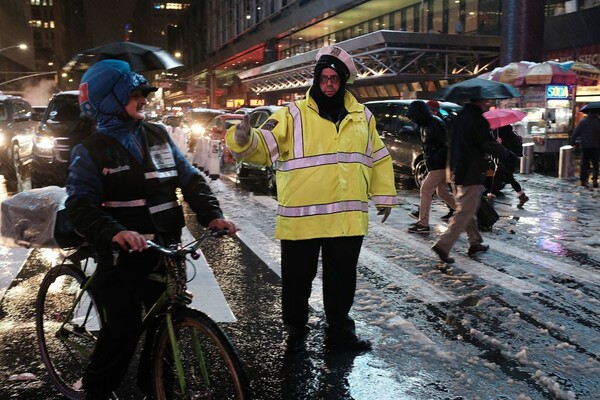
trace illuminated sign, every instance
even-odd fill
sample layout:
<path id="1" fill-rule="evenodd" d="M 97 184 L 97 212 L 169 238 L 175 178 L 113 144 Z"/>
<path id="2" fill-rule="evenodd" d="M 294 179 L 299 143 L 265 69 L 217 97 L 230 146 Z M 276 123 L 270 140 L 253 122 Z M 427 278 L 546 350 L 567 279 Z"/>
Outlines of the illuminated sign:
<path id="1" fill-rule="evenodd" d="M 569 91 L 568 86 L 564 85 L 548 85 L 547 88 L 547 99 L 565 99 L 569 98 Z"/>

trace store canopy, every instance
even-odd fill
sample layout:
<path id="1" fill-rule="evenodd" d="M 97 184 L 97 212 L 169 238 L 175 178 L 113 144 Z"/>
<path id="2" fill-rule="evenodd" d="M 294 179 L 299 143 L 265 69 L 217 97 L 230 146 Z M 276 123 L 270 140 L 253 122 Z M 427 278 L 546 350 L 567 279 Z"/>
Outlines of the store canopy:
<path id="1" fill-rule="evenodd" d="M 352 55 L 359 73 L 355 85 L 374 85 L 450 80 L 460 80 L 474 77 L 481 71 L 498 64 L 500 48 L 500 38 L 495 36 L 456 35 L 381 30 L 335 44 Z M 308 52 L 238 73 L 237 76 L 256 93 L 297 90 L 311 86 L 317 49 Z"/>
<path id="2" fill-rule="evenodd" d="M 552 61 L 537 63 L 526 61 L 520 61 L 511 63 L 501 67 L 495 68 L 493 71 L 479 75 L 480 78 L 491 80 L 504 83 L 508 83 L 516 87 L 528 85 L 564 84 L 571 85 L 576 84 L 586 86 L 596 85 L 600 77 L 600 70 L 593 65 L 580 62 L 575 62 L 571 61 L 560 63 Z"/>

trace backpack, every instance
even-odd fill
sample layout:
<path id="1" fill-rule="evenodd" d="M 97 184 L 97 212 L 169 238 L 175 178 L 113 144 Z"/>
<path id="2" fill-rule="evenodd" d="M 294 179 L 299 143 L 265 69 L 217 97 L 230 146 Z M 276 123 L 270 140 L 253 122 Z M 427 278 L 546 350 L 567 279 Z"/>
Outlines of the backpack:
<path id="1" fill-rule="evenodd" d="M 523 138 L 511 129 L 513 128 L 508 125 L 508 126 L 500 128 L 501 131 L 499 133 L 502 140 L 502 145 L 519 157 L 523 156 L 522 146 L 523 142 Z"/>

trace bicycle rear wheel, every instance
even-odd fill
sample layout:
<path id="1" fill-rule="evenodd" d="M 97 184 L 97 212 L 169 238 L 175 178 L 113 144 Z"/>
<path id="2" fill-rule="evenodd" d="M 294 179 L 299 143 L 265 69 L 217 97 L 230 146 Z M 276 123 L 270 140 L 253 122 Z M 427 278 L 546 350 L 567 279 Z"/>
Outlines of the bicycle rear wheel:
<path id="1" fill-rule="evenodd" d="M 45 276 L 40 287 L 36 303 L 36 334 L 42 360 L 51 379 L 60 392 L 70 399 L 85 399 L 81 380 L 84 370 L 88 363 L 90 355 L 95 345 L 101 325 L 100 318 L 93 299 L 89 291 L 81 289 L 88 278 L 79 268 L 70 264 L 64 264 L 52 268 Z"/>
<path id="2" fill-rule="evenodd" d="M 247 384 L 241 361 L 236 350 L 227 336 L 216 323 L 203 313 L 192 309 L 184 308 L 174 313 L 173 318 L 173 326 L 179 352 L 182 362 L 185 388 L 183 391 L 177 374 L 166 320 L 162 325 L 158 332 L 154 350 L 153 369 L 153 376 L 156 395 L 158 399 L 249 399 Z"/>

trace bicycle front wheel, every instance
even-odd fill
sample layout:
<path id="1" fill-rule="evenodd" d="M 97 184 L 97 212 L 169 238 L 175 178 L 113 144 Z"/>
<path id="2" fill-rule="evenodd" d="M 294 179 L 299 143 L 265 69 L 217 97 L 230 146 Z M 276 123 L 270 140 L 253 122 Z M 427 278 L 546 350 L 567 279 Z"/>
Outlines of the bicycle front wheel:
<path id="1" fill-rule="evenodd" d="M 36 334 L 42 360 L 52 381 L 62 394 L 71 399 L 84 399 L 85 395 L 82 386 L 82 376 L 96 342 L 101 325 L 100 318 L 93 299 L 89 291 L 82 289 L 87 278 L 83 272 L 75 266 L 70 264 L 64 264 L 52 268 L 45 276 L 40 287 L 36 303 Z"/>
<path id="2" fill-rule="evenodd" d="M 241 361 L 236 350 L 227 336 L 215 322 L 200 311 L 184 308 L 176 312 L 173 316 L 173 329 L 176 340 L 175 347 L 171 342 L 167 320 L 162 324 L 156 339 L 153 364 L 153 378 L 157 399 L 249 399 L 247 385 Z M 179 358 L 182 372 L 178 374 L 176 365 Z M 179 355 L 174 356 L 174 347 Z"/>

